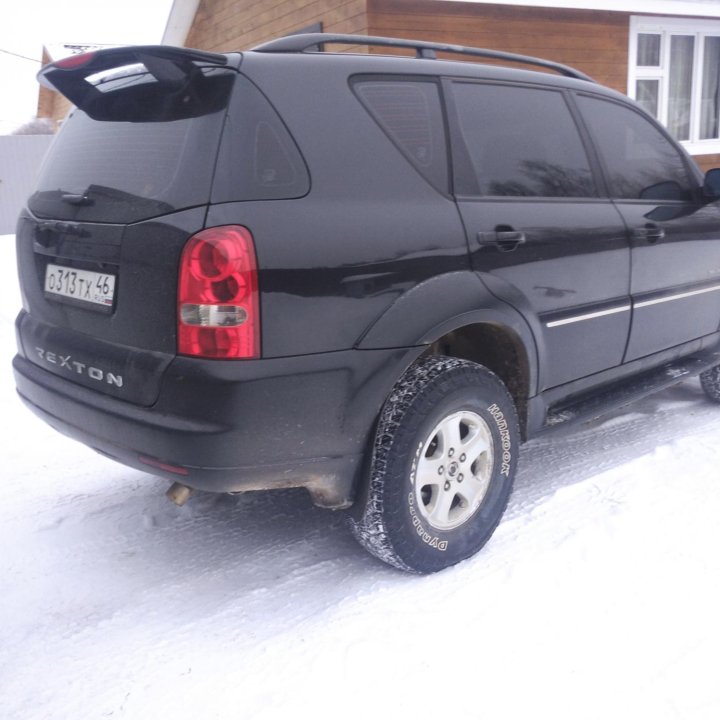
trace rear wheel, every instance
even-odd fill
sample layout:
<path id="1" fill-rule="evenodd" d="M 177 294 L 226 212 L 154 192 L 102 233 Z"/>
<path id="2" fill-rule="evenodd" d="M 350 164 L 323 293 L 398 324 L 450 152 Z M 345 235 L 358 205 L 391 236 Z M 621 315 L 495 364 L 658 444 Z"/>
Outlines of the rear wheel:
<path id="1" fill-rule="evenodd" d="M 455 358 L 433 357 L 421 360 L 410 368 L 395 386 L 384 406 L 376 435 L 369 484 L 360 517 L 351 521 L 352 529 L 359 542 L 380 559 L 403 570 L 420 573 L 435 572 L 469 557 L 484 545 L 499 522 L 510 495 L 518 452 L 519 435 L 514 404 L 503 384 L 491 371 L 477 364 Z"/>
<path id="2" fill-rule="evenodd" d="M 712 400 L 716 402 L 720 402 L 720 364 L 700 374 L 701 385 L 706 395 Z"/>

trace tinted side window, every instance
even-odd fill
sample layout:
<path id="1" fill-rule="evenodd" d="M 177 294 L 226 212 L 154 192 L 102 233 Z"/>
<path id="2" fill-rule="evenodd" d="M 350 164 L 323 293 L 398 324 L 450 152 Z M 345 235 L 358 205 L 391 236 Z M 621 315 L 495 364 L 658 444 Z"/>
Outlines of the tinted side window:
<path id="1" fill-rule="evenodd" d="M 373 118 L 393 142 L 424 177 L 437 189 L 444 193 L 448 193 L 448 170 L 446 141 L 438 88 L 434 82 L 396 79 L 356 79 L 352 85 L 355 93 Z"/>
<path id="2" fill-rule="evenodd" d="M 246 77 L 238 76 L 229 107 L 213 187 L 212 202 L 221 202 L 291 198 L 301 197 L 308 192 L 310 184 L 308 173 L 300 152 L 285 126 L 264 95 Z"/>
<path id="3" fill-rule="evenodd" d="M 476 189 L 458 187 L 459 192 L 492 196 L 591 197 L 597 194 L 588 158 L 571 114 L 562 94 L 555 91 L 515 86 L 458 82 L 454 84 L 454 95 L 462 134 L 477 181 Z"/>
<path id="4" fill-rule="evenodd" d="M 614 102 L 588 96 L 578 96 L 578 102 L 584 118 L 591 132 L 606 169 L 611 196 L 616 198 L 662 200 L 688 200 L 692 198 L 694 188 L 680 153 L 663 134 L 663 133 L 637 111 Z"/>

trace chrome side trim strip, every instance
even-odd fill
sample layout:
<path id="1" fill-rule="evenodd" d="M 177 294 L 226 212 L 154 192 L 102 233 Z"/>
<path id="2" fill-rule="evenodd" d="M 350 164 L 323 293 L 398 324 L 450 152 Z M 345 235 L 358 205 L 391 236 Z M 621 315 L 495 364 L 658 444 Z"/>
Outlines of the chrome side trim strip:
<path id="1" fill-rule="evenodd" d="M 551 328 L 606 316 L 635 309 L 653 306 L 667 302 L 686 298 L 713 292 L 720 291 L 720 285 L 716 285 L 710 287 L 692 291 L 689 291 L 651 300 L 635 303 L 634 306 L 628 305 L 621 306 L 606 310 L 583 314 L 562 319 L 546 323 L 546 327 Z"/>
<path id="2" fill-rule="evenodd" d="M 636 309 L 655 305 L 671 301 L 699 295 L 720 290 L 720 285 L 716 285 L 714 286 L 698 290 L 681 293 L 665 297 L 641 302 L 634 305 Z"/>
<path id="3" fill-rule="evenodd" d="M 546 327 L 551 328 L 561 326 L 586 320 L 593 319 L 631 310 L 631 305 L 624 305 L 613 308 L 566 318 L 546 323 Z"/>

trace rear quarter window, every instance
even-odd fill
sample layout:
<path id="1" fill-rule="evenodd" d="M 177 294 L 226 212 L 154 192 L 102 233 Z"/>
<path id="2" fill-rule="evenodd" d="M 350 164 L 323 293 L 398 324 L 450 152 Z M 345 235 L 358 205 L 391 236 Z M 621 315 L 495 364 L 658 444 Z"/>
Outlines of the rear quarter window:
<path id="1" fill-rule="evenodd" d="M 310 190 L 310 177 L 302 156 L 287 128 L 270 103 L 257 87 L 241 74 L 237 79 L 230 103 L 218 159 L 212 194 L 212 203 L 240 201 L 281 199 L 290 199 L 304 196 Z"/>
<path id="2" fill-rule="evenodd" d="M 432 186 L 444 194 L 448 194 L 448 166 L 446 137 L 438 87 L 436 82 L 428 80 L 389 78 L 355 78 L 352 83 L 353 91 L 367 111 L 401 152 Z"/>

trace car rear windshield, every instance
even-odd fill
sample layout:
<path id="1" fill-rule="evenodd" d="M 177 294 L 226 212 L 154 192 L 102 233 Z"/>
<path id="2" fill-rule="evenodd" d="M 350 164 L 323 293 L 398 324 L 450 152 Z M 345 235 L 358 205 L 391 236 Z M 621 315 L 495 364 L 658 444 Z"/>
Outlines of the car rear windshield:
<path id="1" fill-rule="evenodd" d="M 225 70 L 210 69 L 205 71 L 204 83 L 218 86 L 193 95 L 189 103 L 180 103 L 175 95 L 162 102 L 162 89 L 157 87 L 149 94 L 147 83 L 135 80 L 137 91 L 143 93 L 136 105 L 116 100 L 91 107 L 93 117 L 76 108 L 63 126 L 44 163 L 35 194 L 29 200 L 29 209 L 39 217 L 115 223 L 135 222 L 193 206 L 212 203 L 301 197 L 309 191 L 310 181 L 305 163 L 287 128 L 263 94 L 244 76 Z"/>
<path id="2" fill-rule="evenodd" d="M 55 140 L 42 167 L 36 190 L 29 201 L 29 209 L 39 217 L 115 223 L 131 223 L 208 202 L 217 152 L 235 72 L 224 69 L 209 68 L 197 73 L 191 85 L 183 88 L 184 96 L 178 97 L 177 89 L 163 87 L 136 77 L 123 81 L 113 78 L 116 88 L 106 93 L 107 112 L 93 108 L 94 119 L 80 109 L 73 110 Z"/>

